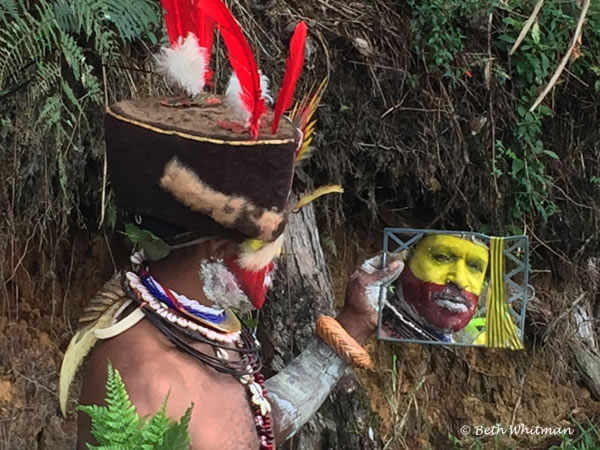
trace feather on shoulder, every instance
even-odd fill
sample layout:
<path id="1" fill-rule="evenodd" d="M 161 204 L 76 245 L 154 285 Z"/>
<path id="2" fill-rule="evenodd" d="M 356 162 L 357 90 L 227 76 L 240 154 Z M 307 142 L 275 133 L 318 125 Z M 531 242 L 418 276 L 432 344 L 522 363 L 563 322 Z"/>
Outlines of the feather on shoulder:
<path id="1" fill-rule="evenodd" d="M 105 328 L 111 325 L 115 313 L 128 298 L 121 288 L 120 276 L 115 276 L 105 284 L 92 299 L 89 305 L 85 308 L 82 316 L 79 320 L 79 328 L 71 340 L 65 352 L 61 367 L 59 382 L 59 402 L 62 413 L 66 417 L 67 402 L 70 385 L 84 359 L 96 343 L 97 339 L 94 333 L 95 330 Z"/>

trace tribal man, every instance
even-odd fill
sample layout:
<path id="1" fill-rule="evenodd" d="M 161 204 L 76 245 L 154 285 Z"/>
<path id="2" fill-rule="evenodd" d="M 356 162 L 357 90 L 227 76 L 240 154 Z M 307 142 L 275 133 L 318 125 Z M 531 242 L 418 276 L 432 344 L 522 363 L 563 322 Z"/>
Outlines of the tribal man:
<path id="1" fill-rule="evenodd" d="M 393 337 L 430 341 L 453 342 L 452 334 L 461 330 L 469 323 L 475 313 L 484 284 L 489 258 L 489 250 L 485 245 L 477 241 L 447 234 L 431 234 L 421 239 L 408 257 L 408 262 L 395 284 L 396 288 L 394 295 L 388 299 L 382 316 L 386 327 Z"/>
<path id="2" fill-rule="evenodd" d="M 91 351 L 84 373 L 80 404 L 103 404 L 107 362 L 118 370 L 140 417 L 157 411 L 168 392 L 167 415 L 177 419 L 194 402 L 189 430 L 193 449 L 271 449 L 290 436 L 316 412 L 349 364 L 368 365 L 368 356 L 360 346 L 376 328 L 376 314 L 367 301 L 366 288 L 390 281 L 402 270 L 397 262 L 373 271 L 357 270 L 348 284 L 345 304 L 337 318 L 319 323 L 319 336 L 286 368 L 266 382 L 260 372 L 259 343 L 236 315 L 262 306 L 274 259 L 280 251 L 288 214 L 300 205 L 288 205 L 295 163 L 308 146 L 314 122 L 308 123 L 320 96 L 316 94 L 300 104 L 294 122 L 281 116 L 288 107 L 302 61 L 306 28 L 300 22 L 290 44 L 290 55 L 273 113 L 267 112 L 264 104 L 267 93 L 241 30 L 220 0 L 164 0 L 165 21 L 171 45 L 160 57 L 161 70 L 187 94 L 184 98 L 123 101 L 107 108 L 105 124 L 108 164 L 112 185 L 119 205 L 135 219 L 140 250 L 131 255 L 132 270 L 119 274 L 103 287 L 81 318 L 80 329 L 71 341 L 61 368 L 60 393 L 61 409 L 66 412 L 68 388 L 84 356 Z M 214 26 L 223 38 L 234 73 L 226 98 L 202 92 L 211 75 L 209 65 Z M 79 449 L 91 440 L 88 418 L 80 416 Z"/>

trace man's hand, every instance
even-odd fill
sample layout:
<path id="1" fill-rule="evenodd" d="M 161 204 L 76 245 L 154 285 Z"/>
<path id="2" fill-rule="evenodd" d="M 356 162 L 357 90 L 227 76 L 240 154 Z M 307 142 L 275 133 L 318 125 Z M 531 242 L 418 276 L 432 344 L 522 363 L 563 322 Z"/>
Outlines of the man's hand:
<path id="1" fill-rule="evenodd" d="M 382 255 L 371 258 L 364 262 L 351 276 L 347 284 L 345 302 L 344 306 L 336 319 L 357 342 L 362 345 L 375 330 L 377 326 L 378 299 L 380 288 L 396 279 L 402 271 L 404 266 L 403 262 L 388 255 L 388 265 L 382 269 L 383 261 Z"/>

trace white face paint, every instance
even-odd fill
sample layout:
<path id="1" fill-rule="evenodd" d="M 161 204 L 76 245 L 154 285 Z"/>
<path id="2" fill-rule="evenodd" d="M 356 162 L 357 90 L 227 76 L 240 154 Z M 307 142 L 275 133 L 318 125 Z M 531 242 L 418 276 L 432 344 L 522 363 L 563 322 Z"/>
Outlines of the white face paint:
<path id="1" fill-rule="evenodd" d="M 203 283 L 203 291 L 207 299 L 216 305 L 223 308 L 232 308 L 241 313 L 245 313 L 253 310 L 254 308 L 246 295 L 240 288 L 234 274 L 225 266 L 223 260 L 205 260 L 201 262 L 199 271 L 201 279 Z"/>

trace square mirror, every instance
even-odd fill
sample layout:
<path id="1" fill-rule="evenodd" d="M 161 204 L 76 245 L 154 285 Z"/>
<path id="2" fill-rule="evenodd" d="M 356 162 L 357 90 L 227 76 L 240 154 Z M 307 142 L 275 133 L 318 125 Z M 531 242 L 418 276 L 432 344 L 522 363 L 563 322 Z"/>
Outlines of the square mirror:
<path id="1" fill-rule="evenodd" d="M 395 281 L 381 288 L 379 295 L 379 312 L 377 338 L 386 341 L 429 344 L 522 349 L 524 320 L 528 296 L 533 295 L 533 289 L 528 286 L 528 236 L 491 237 L 480 233 L 440 230 L 426 230 L 395 228 L 385 228 L 383 245 L 384 259 L 400 259 L 404 264 L 401 274 Z"/>

